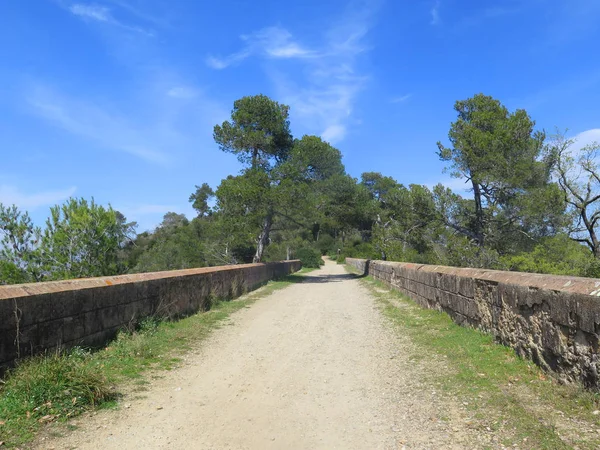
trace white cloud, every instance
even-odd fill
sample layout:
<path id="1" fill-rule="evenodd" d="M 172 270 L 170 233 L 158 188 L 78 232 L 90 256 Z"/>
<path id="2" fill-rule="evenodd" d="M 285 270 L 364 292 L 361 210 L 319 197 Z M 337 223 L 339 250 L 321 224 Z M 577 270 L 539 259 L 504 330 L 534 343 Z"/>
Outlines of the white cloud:
<path id="1" fill-rule="evenodd" d="M 132 155 L 147 162 L 165 166 L 181 163 L 181 156 L 197 149 L 200 142 L 212 142 L 212 127 L 229 117 L 229 108 L 207 96 L 202 89 L 186 81 L 172 71 L 156 68 L 151 72 L 145 73 L 138 82 L 139 90 L 123 92 L 115 90 L 114 98 L 88 93 L 62 92 L 40 81 L 26 83 L 22 101 L 28 108 L 28 112 L 71 134 L 82 138 L 84 142 L 94 144 L 91 150 L 101 154 L 107 151 L 120 152 Z"/>
<path id="2" fill-rule="evenodd" d="M 74 15 L 82 19 L 87 21 L 91 20 L 115 26 L 127 30 L 143 34 L 150 37 L 154 35 L 153 33 L 140 27 L 126 24 L 118 20 L 113 16 L 111 11 L 108 7 L 92 4 L 88 4 L 74 3 L 67 7 L 67 10 Z"/>
<path id="3" fill-rule="evenodd" d="M 264 28 L 251 34 L 239 36 L 246 43 L 245 47 L 241 50 L 224 57 L 217 57 L 209 55 L 206 60 L 206 64 L 210 67 L 218 70 L 223 69 L 238 63 L 253 55 L 276 59 L 310 58 L 319 56 L 318 53 L 303 47 L 293 39 L 292 33 L 283 28 L 276 26 Z"/>
<path id="4" fill-rule="evenodd" d="M 167 91 L 167 95 L 174 98 L 188 100 L 196 98 L 198 95 L 198 91 L 193 88 L 185 86 L 176 86 L 171 88 Z"/>
<path id="5" fill-rule="evenodd" d="M 337 142 L 343 140 L 346 134 L 346 127 L 342 125 L 331 125 L 325 129 L 321 134 L 322 139 L 328 142 Z"/>
<path id="6" fill-rule="evenodd" d="M 410 93 L 402 96 L 396 97 L 395 97 L 390 100 L 390 103 L 402 103 L 412 97 L 412 94 Z"/>
<path id="7" fill-rule="evenodd" d="M 379 4 L 378 0 L 363 2 L 362 8 L 353 3 L 337 22 L 333 23 L 315 45 L 309 46 L 299 41 L 286 29 L 278 26 L 265 28 L 241 37 L 246 44 L 241 50 L 222 58 L 209 56 L 205 62 L 214 69 L 223 69 L 241 62 L 250 57 L 258 57 L 268 62 L 264 67 L 274 84 L 277 99 L 291 106 L 291 113 L 293 122 L 333 143 L 339 142 L 344 139 L 350 126 L 360 122 L 352 116 L 358 94 L 368 80 L 369 76 L 360 72 L 359 56 L 369 51 L 369 46 L 364 42 Z M 295 66 L 277 64 L 282 60 L 294 61 Z"/>
<path id="8" fill-rule="evenodd" d="M 573 149 L 577 150 L 581 150 L 586 146 L 595 143 L 600 143 L 600 128 L 595 128 L 597 129 L 592 129 L 581 132 L 572 138 L 575 140 L 573 145 Z"/>
<path id="9" fill-rule="evenodd" d="M 245 50 L 240 52 L 230 55 L 224 58 L 220 58 L 212 56 L 207 56 L 206 63 L 209 67 L 217 70 L 224 69 L 230 66 L 238 63 L 250 56 L 251 52 Z"/>
<path id="10" fill-rule="evenodd" d="M 126 117 L 112 111 L 107 111 L 94 104 L 72 99 L 58 94 L 44 87 L 38 85 L 33 87 L 28 96 L 27 101 L 34 113 L 66 131 L 94 141 L 104 147 L 125 152 L 154 163 L 164 163 L 168 160 L 166 152 L 156 142 L 156 135 L 152 129 L 138 128 L 130 124 Z"/>
<path id="11" fill-rule="evenodd" d="M 297 42 L 293 38 L 292 34 L 284 28 L 278 27 L 268 27 L 248 36 L 242 36 L 242 38 L 250 43 L 250 48 L 255 48 L 258 52 L 263 51 L 265 55 L 275 58 L 305 58 L 319 56 L 316 52 L 303 47 Z"/>
<path id="12" fill-rule="evenodd" d="M 92 19 L 103 22 L 111 22 L 115 20 L 112 17 L 108 8 L 101 6 L 95 5 L 73 4 L 68 8 L 71 13 L 77 16 L 84 18 Z"/>
<path id="13" fill-rule="evenodd" d="M 439 12 L 441 4 L 440 0 L 437 0 L 434 5 L 430 10 L 431 18 L 430 24 L 433 25 L 438 25 L 440 22 L 440 14 Z"/>
<path id="14" fill-rule="evenodd" d="M 31 210 L 44 206 L 51 206 L 55 204 L 60 203 L 72 196 L 73 196 L 76 191 L 76 187 L 71 187 L 66 189 L 33 193 L 25 193 L 15 186 L 11 185 L 6 185 L 0 184 L 0 203 L 7 205 L 15 205 L 22 209 Z"/>

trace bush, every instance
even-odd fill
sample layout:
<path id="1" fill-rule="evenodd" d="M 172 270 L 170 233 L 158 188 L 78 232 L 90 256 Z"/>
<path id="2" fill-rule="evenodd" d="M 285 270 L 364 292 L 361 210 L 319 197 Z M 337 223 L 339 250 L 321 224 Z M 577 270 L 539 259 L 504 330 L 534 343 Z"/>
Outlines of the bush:
<path id="1" fill-rule="evenodd" d="M 330 254 L 332 252 L 337 253 L 337 243 L 333 237 L 327 234 L 322 234 L 319 239 L 319 240 L 315 242 L 315 246 L 319 249 L 322 255 Z"/>
<path id="2" fill-rule="evenodd" d="M 22 360 L 16 368 L 9 371 L 4 381 L 0 386 L 0 420 L 5 422 L 2 427 L 3 437 L 10 444 L 18 444 L 31 437 L 40 424 L 58 419 L 71 417 L 93 406 L 113 399 L 114 395 L 106 379 L 98 369 L 89 364 L 91 354 L 79 348 L 75 348 L 65 353 L 54 353 Z"/>
<path id="3" fill-rule="evenodd" d="M 308 268 L 318 268 L 325 263 L 322 260 L 320 251 L 309 247 L 304 247 L 296 250 L 296 257 L 301 260 L 303 267 Z"/>
<path id="4" fill-rule="evenodd" d="M 344 261 L 346 257 L 366 259 L 379 259 L 380 255 L 376 251 L 371 243 L 363 242 L 360 240 L 356 240 L 349 245 L 348 245 L 343 248 L 339 256 L 336 255 L 338 262 Z"/>
<path id="5" fill-rule="evenodd" d="M 504 265 L 503 269 L 522 272 L 526 272 L 593 277 L 600 275 L 600 265 L 586 247 L 572 240 L 566 235 L 559 235 L 543 239 L 529 252 L 524 252 L 514 255 L 502 256 L 501 261 Z"/>

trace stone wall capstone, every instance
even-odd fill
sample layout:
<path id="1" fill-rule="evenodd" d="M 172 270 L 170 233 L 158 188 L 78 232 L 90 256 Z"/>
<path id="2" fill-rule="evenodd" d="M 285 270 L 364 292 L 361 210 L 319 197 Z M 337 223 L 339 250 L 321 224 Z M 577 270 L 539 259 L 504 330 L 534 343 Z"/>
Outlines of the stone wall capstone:
<path id="1" fill-rule="evenodd" d="M 456 323 L 474 327 L 493 334 L 499 342 L 515 349 L 519 355 L 529 358 L 544 369 L 555 372 L 563 381 L 580 381 L 587 387 L 598 388 L 600 364 L 598 359 L 600 318 L 600 279 L 513 272 L 346 258 L 347 264 L 405 294 L 422 307 L 443 311 L 449 314 Z"/>
<path id="2" fill-rule="evenodd" d="M 120 329 L 127 327 L 148 316 L 178 317 L 209 309 L 211 298 L 232 298 L 258 287 L 269 280 L 295 272 L 302 267 L 299 260 L 272 263 L 226 266 L 62 281 L 0 286 L 0 373 L 20 358 L 33 355 L 48 350 L 77 346 L 99 346 L 111 339 Z"/>

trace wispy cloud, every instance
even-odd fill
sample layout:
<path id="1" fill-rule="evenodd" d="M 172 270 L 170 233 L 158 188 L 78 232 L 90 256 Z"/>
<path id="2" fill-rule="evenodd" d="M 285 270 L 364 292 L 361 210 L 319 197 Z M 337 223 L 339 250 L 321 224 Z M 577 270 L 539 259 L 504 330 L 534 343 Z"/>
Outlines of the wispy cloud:
<path id="1" fill-rule="evenodd" d="M 130 124 L 126 118 L 115 112 L 110 112 L 94 104 L 70 98 L 60 94 L 44 86 L 38 85 L 32 87 L 27 98 L 28 103 L 34 113 L 66 131 L 94 141 L 104 147 L 125 152 L 154 163 L 164 163 L 168 160 L 166 152 L 157 146 L 154 133 L 147 129 L 140 129 Z"/>
<path id="2" fill-rule="evenodd" d="M 219 70 L 238 64 L 251 57 L 261 58 L 267 62 L 265 68 L 274 85 L 278 100 L 290 105 L 294 123 L 300 123 L 304 128 L 320 135 L 326 140 L 333 143 L 339 142 L 346 137 L 350 125 L 358 122 L 352 115 L 359 92 L 364 88 L 369 76 L 361 71 L 359 57 L 370 50 L 369 44 L 365 42 L 367 33 L 372 25 L 380 1 L 367 1 L 359 5 L 354 1 L 340 18 L 318 39 L 312 39 L 318 43 L 310 46 L 295 37 L 286 29 L 278 26 L 265 28 L 241 37 L 245 44 L 239 51 L 222 58 L 210 56 L 206 61 L 209 66 Z M 293 65 L 277 63 L 283 60 L 292 61 Z"/>
<path id="3" fill-rule="evenodd" d="M 138 20 L 145 23 L 150 23 L 161 28 L 172 28 L 172 25 L 170 21 L 174 12 L 173 5 L 169 2 L 151 2 L 153 1 L 136 2 L 129 0 L 105 0 L 115 5 L 123 11 L 134 17 Z"/>
<path id="4" fill-rule="evenodd" d="M 127 24 L 115 18 L 110 8 L 101 5 L 81 3 L 74 3 L 67 6 L 67 11 L 83 20 L 90 21 L 94 21 L 118 27 L 127 30 L 143 34 L 149 36 L 153 36 L 154 33 L 141 27 Z"/>
<path id="5" fill-rule="evenodd" d="M 236 64 L 242 61 L 251 55 L 251 52 L 244 50 L 239 52 L 238 52 L 222 58 L 216 57 L 209 55 L 206 59 L 206 64 L 211 68 L 219 70 L 224 69 L 228 67 Z"/>
<path id="6" fill-rule="evenodd" d="M 218 57 L 209 55 L 206 60 L 207 65 L 214 69 L 222 69 L 238 63 L 251 56 L 256 55 L 276 59 L 309 58 L 319 56 L 316 52 L 303 47 L 295 40 L 290 32 L 285 29 L 278 26 L 264 28 L 251 34 L 240 36 L 240 39 L 245 42 L 245 46 L 239 51 L 224 57 Z"/>
<path id="7" fill-rule="evenodd" d="M 402 103 L 406 101 L 410 98 L 412 97 L 412 93 L 409 93 L 402 96 L 392 98 L 390 101 L 390 103 Z"/>
<path id="8" fill-rule="evenodd" d="M 145 73 L 139 82 L 139 91 L 124 93 L 108 101 L 105 93 L 98 94 L 61 91 L 46 83 L 38 81 L 26 83 L 22 98 L 28 112 L 67 132 L 79 137 L 92 144 L 95 152 L 114 151 L 130 154 L 146 162 L 161 165 L 177 164 L 179 157 L 196 149 L 200 142 L 212 142 L 212 126 L 228 117 L 228 108 L 206 95 L 201 89 L 171 73 L 158 70 L 152 73 Z"/>
<path id="9" fill-rule="evenodd" d="M 347 131 L 345 126 L 341 125 L 329 125 L 321 134 L 322 139 L 329 142 L 338 142 L 344 139 Z"/>
<path id="10" fill-rule="evenodd" d="M 433 25 L 437 25 L 441 22 L 440 15 L 440 11 L 441 1 L 437 0 L 433 6 L 430 11 L 431 19 L 430 24 Z"/>
<path id="11" fill-rule="evenodd" d="M 74 4 L 69 6 L 69 11 L 73 14 L 82 18 L 91 19 L 103 22 L 111 22 L 114 20 L 111 15 L 109 8 L 101 6 L 96 5 Z"/>
<path id="12" fill-rule="evenodd" d="M 197 90 L 193 88 L 186 86 L 174 86 L 167 91 L 167 96 L 178 99 L 189 100 L 196 98 L 199 94 Z"/>
<path id="13" fill-rule="evenodd" d="M 28 193 L 21 191 L 18 187 L 11 185 L 0 184 L 0 203 L 7 205 L 15 205 L 22 209 L 29 210 L 33 210 L 43 206 L 50 206 L 62 202 L 76 193 L 76 187 L 72 187 L 60 190 L 55 190 L 33 193 Z"/>
<path id="14" fill-rule="evenodd" d="M 573 148 L 576 150 L 580 150 L 589 145 L 592 144 L 600 143 L 600 128 L 595 128 L 597 129 L 592 129 L 584 131 L 579 133 L 573 137 L 574 141 Z"/>

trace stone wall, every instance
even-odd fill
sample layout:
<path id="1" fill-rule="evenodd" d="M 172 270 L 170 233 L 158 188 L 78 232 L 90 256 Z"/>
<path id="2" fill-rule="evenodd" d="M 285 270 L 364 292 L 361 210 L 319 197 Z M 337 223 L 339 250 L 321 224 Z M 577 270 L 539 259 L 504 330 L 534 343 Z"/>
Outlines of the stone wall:
<path id="1" fill-rule="evenodd" d="M 274 263 L 240 265 L 72 280 L 4 286 L 0 286 L 0 371 L 13 364 L 16 359 L 59 347 L 67 348 L 75 345 L 92 346 L 101 345 L 114 336 L 119 329 L 133 325 L 141 318 L 152 315 L 171 317 L 188 315 L 198 311 L 209 309 L 211 298 L 232 298 L 257 287 L 272 279 L 297 271 L 302 266 L 299 260 Z"/>
<path id="2" fill-rule="evenodd" d="M 517 353 L 532 360 L 546 370 L 552 370 L 565 381 L 580 381 L 589 387 L 599 387 L 599 368 L 598 353 L 600 322 L 600 279 L 548 275 L 391 262 L 347 258 L 346 262 L 363 273 L 370 275 L 407 295 L 421 306 L 447 312 L 458 324 L 471 326 L 493 334 L 499 342 L 515 349 Z"/>

